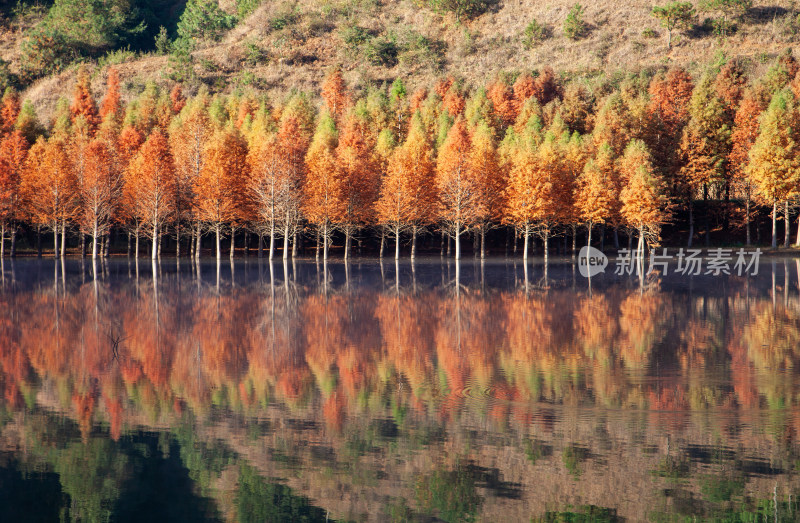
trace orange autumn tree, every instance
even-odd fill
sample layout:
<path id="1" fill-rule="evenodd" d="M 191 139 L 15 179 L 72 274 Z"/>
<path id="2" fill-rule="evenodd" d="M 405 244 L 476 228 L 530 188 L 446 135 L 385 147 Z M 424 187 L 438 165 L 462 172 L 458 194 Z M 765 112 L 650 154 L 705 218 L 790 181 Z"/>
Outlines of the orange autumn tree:
<path id="1" fill-rule="evenodd" d="M 348 259 L 352 237 L 357 233 L 360 228 L 372 222 L 374 215 L 374 205 L 379 189 L 379 177 L 378 162 L 374 155 L 375 140 L 369 131 L 367 118 L 360 112 L 351 111 L 345 116 L 336 151 L 338 175 L 342 188 L 342 196 L 343 211 L 336 225 L 345 235 L 344 259 Z"/>
<path id="2" fill-rule="evenodd" d="M 96 103 L 91 93 L 90 77 L 85 67 L 81 67 L 79 71 L 76 85 L 74 90 L 73 101 L 70 107 L 70 113 L 73 121 L 80 117 L 84 118 L 88 127 L 89 134 L 93 135 L 100 122 Z"/>
<path id="3" fill-rule="evenodd" d="M 523 230 L 525 241 L 523 256 L 527 260 L 528 249 L 527 244 L 531 233 L 535 234 L 543 240 L 545 264 L 549 257 L 549 241 L 559 223 L 559 218 L 564 215 L 564 206 L 567 201 L 564 182 L 565 172 L 561 152 L 554 136 L 548 133 L 541 145 L 537 147 L 530 137 L 524 137 L 521 144 L 516 147 L 513 155 L 507 190 L 508 220 Z"/>
<path id="4" fill-rule="evenodd" d="M 111 227 L 116 205 L 122 189 L 121 180 L 115 171 L 111 156 L 112 154 L 107 145 L 103 141 L 95 139 L 89 145 L 86 152 L 85 169 L 83 178 L 79 184 L 80 198 L 82 203 L 78 221 L 81 231 L 92 237 L 92 258 L 96 259 L 98 255 L 98 239 L 108 233 Z"/>
<path id="5" fill-rule="evenodd" d="M 501 168 L 496 146 L 491 128 L 486 121 L 481 120 L 472 132 L 469 168 L 476 178 L 477 188 L 480 193 L 477 198 L 481 203 L 480 211 L 476 217 L 476 221 L 480 242 L 480 255 L 483 260 L 486 253 L 485 240 L 486 232 L 496 223 L 502 219 L 502 210 L 505 206 L 504 197 L 504 190 L 507 180 L 504 172 Z"/>
<path id="6" fill-rule="evenodd" d="M 178 249 L 177 255 L 180 256 L 180 239 L 183 222 L 188 222 L 191 234 L 195 241 L 193 248 L 195 257 L 199 259 L 202 230 L 202 224 L 196 212 L 197 195 L 195 189 L 195 183 L 199 179 L 208 159 L 208 148 L 213 132 L 207 112 L 205 97 L 199 96 L 183 107 L 178 117 L 174 119 L 170 128 L 170 140 L 176 167 L 176 234 Z"/>
<path id="7" fill-rule="evenodd" d="M 480 216 L 485 215 L 487 202 L 482 198 L 484 194 L 481 181 L 473 170 L 470 160 L 472 141 L 463 118 L 458 118 L 450 130 L 438 154 L 435 183 L 438 195 L 437 215 L 445 232 L 455 240 L 455 258 L 460 259 L 461 255 L 460 240 L 461 234 L 467 231 L 478 222 Z"/>
<path id="8" fill-rule="evenodd" d="M 612 150 L 607 144 L 602 144 L 595 157 L 587 163 L 578 181 L 575 205 L 577 209 L 579 218 L 585 223 L 588 232 L 587 245 L 591 246 L 592 231 L 595 224 L 604 224 L 618 212 L 619 180 L 618 182 Z"/>
<path id="9" fill-rule="evenodd" d="M 274 256 L 276 237 L 280 227 L 280 220 L 284 215 L 285 196 L 282 189 L 287 186 L 283 182 L 285 158 L 279 146 L 277 134 L 266 128 L 266 125 L 257 125 L 250 135 L 250 145 L 248 155 L 248 161 L 250 176 L 248 180 L 248 190 L 252 193 L 257 221 L 256 227 L 267 232 L 270 239 L 269 252 L 269 259 L 272 260 Z"/>
<path id="10" fill-rule="evenodd" d="M 340 218 L 344 212 L 344 204 L 342 196 L 343 189 L 336 163 L 335 149 L 338 137 L 335 123 L 330 114 L 324 113 L 320 119 L 306 157 L 307 169 L 307 174 L 303 189 L 304 212 L 308 220 L 316 226 L 320 240 L 323 242 L 323 259 L 328 260 L 328 249 L 334 225 Z"/>
<path id="11" fill-rule="evenodd" d="M 30 150 L 23 173 L 22 190 L 27 207 L 27 211 L 34 223 L 52 230 L 54 234 L 54 257 L 59 256 L 59 232 L 63 237 L 66 224 L 75 214 L 77 208 L 76 187 L 77 183 L 63 142 L 55 138 L 48 140 L 40 138 Z M 62 241 L 61 256 L 66 252 Z"/>
<path id="12" fill-rule="evenodd" d="M 233 254 L 234 228 L 241 217 L 245 202 L 242 197 L 248 173 L 247 158 L 247 145 L 239 130 L 232 126 L 218 131 L 209 144 L 208 159 L 194 184 L 198 217 L 216 236 L 216 259 L 221 260 L 221 238 L 223 226 L 227 223 L 231 228 L 231 257 Z"/>
<path id="13" fill-rule="evenodd" d="M 344 115 L 346 110 L 350 104 L 350 97 L 340 69 L 330 73 L 326 78 L 321 87 L 321 95 L 330 114 L 337 121 Z"/>
<path id="14" fill-rule="evenodd" d="M 11 132 L 15 129 L 21 109 L 21 103 L 18 92 L 11 87 L 7 87 L 0 102 L 0 133 L 7 134 Z"/>
<path id="15" fill-rule="evenodd" d="M 159 129 L 154 129 L 131 162 L 126 173 L 126 192 L 129 196 L 128 203 L 133 208 L 128 212 L 140 221 L 145 234 L 152 239 L 152 259 L 156 259 L 159 253 L 160 237 L 174 216 L 174 194 L 176 187 L 175 170 L 173 158 L 166 135 Z"/>
<path id="16" fill-rule="evenodd" d="M 28 146 L 26 139 L 20 131 L 16 130 L 4 136 L 0 142 L 0 257 L 4 256 L 4 251 L 6 231 L 10 229 L 11 239 L 11 255 L 15 256 L 16 220 L 22 218 L 21 199 L 22 195 L 20 188 Z"/>
<path id="17" fill-rule="evenodd" d="M 415 258 L 416 238 L 419 229 L 427 224 L 433 216 L 435 202 L 434 185 L 435 165 L 432 158 L 432 151 L 430 143 L 418 113 L 415 113 L 405 142 L 391 154 L 376 206 L 378 221 L 394 233 L 395 239 L 395 260 L 400 258 L 400 234 L 410 229 L 412 233 L 412 246 L 411 257 Z"/>
<path id="18" fill-rule="evenodd" d="M 747 168 L 749 161 L 749 153 L 759 134 L 759 117 L 767 107 L 764 101 L 764 95 L 756 89 L 748 89 L 745 93 L 734 118 L 734 125 L 731 137 L 732 147 L 728 159 L 734 188 L 745 198 L 745 215 L 746 245 L 751 245 L 751 208 L 754 190 L 753 181 L 749 175 Z"/>
<path id="19" fill-rule="evenodd" d="M 652 162 L 652 158 L 645 143 L 640 140 L 633 140 L 627 147 L 619 165 L 620 175 L 624 185 L 619 197 L 622 203 L 620 212 L 624 220 L 638 231 L 639 235 L 637 252 L 640 257 L 644 256 L 645 241 L 649 244 L 659 241 L 661 227 L 670 217 L 669 205 L 663 189 L 662 183 L 656 174 Z"/>

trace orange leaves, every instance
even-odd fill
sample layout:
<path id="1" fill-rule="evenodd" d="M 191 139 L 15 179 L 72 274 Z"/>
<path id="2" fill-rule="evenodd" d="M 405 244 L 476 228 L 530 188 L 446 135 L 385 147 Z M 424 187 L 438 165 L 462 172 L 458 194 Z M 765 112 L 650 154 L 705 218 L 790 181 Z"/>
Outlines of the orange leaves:
<path id="1" fill-rule="evenodd" d="M 419 119 L 415 118 L 412 122 L 409 134 L 404 144 L 397 148 L 390 157 L 386 175 L 382 181 L 380 197 L 376 203 L 377 216 L 379 223 L 392 226 L 396 230 L 415 223 L 422 224 L 427 223 L 432 217 L 435 199 L 434 184 L 434 171 L 435 165 L 432 158 L 432 149 Z"/>
<path id="2" fill-rule="evenodd" d="M 20 185 L 28 146 L 27 142 L 20 131 L 15 131 L 2 138 L 0 142 L 0 223 L 10 219 L 21 218 L 19 206 L 20 201 Z"/>
<path id="3" fill-rule="evenodd" d="M 115 68 L 111 68 L 108 73 L 106 93 L 100 108 L 99 115 L 102 120 L 110 117 L 115 118 L 120 118 L 122 110 L 120 98 L 120 81 L 118 73 Z"/>
<path id="4" fill-rule="evenodd" d="M 73 121 L 83 119 L 88 127 L 90 133 L 94 133 L 99 123 L 99 118 L 96 104 L 91 93 L 90 78 L 87 70 L 82 67 L 79 71 L 76 85 L 74 91 L 73 101 L 70 107 L 70 111 Z"/>
<path id="5" fill-rule="evenodd" d="M 303 188 L 304 202 L 304 212 L 309 221 L 325 230 L 327 236 L 329 226 L 340 219 L 344 212 L 344 205 L 342 195 L 344 189 L 337 165 L 335 151 L 337 139 L 337 132 L 333 118 L 325 113 L 321 118 L 306 157 L 307 175 Z"/>
<path id="6" fill-rule="evenodd" d="M 56 139 L 45 140 L 41 137 L 31 149 L 25 166 L 22 187 L 27 205 L 27 209 L 33 222 L 53 228 L 74 215 L 77 205 L 75 188 L 77 182 L 75 178 L 63 143 Z"/>
<path id="7" fill-rule="evenodd" d="M 448 133 L 447 137 L 440 150 L 437 160 L 436 186 L 438 194 L 438 215 L 441 221 L 445 223 L 451 234 L 455 236 L 459 235 L 464 227 L 472 226 L 486 211 L 486 202 L 481 199 L 482 192 L 481 181 L 471 167 L 470 157 L 472 141 L 464 120 L 459 118 Z"/>
<path id="8" fill-rule="evenodd" d="M 644 232 L 648 231 L 657 233 L 661 225 L 669 219 L 667 200 L 663 193 L 661 182 L 654 172 L 650 154 L 644 142 L 635 139 L 627 147 L 619 167 L 621 176 L 624 181 L 624 187 L 619 195 L 622 203 L 621 211 L 622 217 L 629 223 Z"/>
<path id="9" fill-rule="evenodd" d="M 374 138 L 370 135 L 367 123 L 364 118 L 351 113 L 344 120 L 342 130 L 336 150 L 337 167 L 343 187 L 342 195 L 344 207 L 340 222 L 348 234 L 357 226 L 369 223 L 373 219 L 374 213 L 373 205 L 377 197 L 379 189 L 378 165 L 374 153 Z"/>
<path id="10" fill-rule="evenodd" d="M 125 191 L 132 215 L 145 226 L 145 232 L 157 241 L 161 229 L 171 220 L 174 210 L 174 193 L 176 184 L 173 157 L 166 136 L 159 130 L 154 130 L 131 162 L 126 174 Z"/>
<path id="11" fill-rule="evenodd" d="M 237 222 L 242 219 L 247 207 L 247 203 L 242 196 L 245 192 L 248 171 L 246 143 L 237 129 L 226 129 L 217 133 L 212 139 L 209 145 L 207 161 L 194 183 L 194 189 L 197 196 L 197 215 L 199 219 L 208 223 L 215 227 L 223 223 Z"/>
<path id="12" fill-rule="evenodd" d="M 350 98 L 343 78 L 340 70 L 335 70 L 327 76 L 322 85 L 321 95 L 326 104 L 328 111 L 337 119 L 343 115 L 350 103 Z"/>

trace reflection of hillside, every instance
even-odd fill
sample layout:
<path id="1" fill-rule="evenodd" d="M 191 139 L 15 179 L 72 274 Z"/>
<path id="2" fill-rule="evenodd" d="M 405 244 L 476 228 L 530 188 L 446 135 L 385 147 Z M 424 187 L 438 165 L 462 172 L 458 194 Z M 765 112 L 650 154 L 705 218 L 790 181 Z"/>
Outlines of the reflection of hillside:
<path id="1" fill-rule="evenodd" d="M 735 489 L 737 502 L 747 504 L 747 497 L 770 498 L 777 478 L 781 496 L 795 487 L 798 388 L 795 372 L 799 326 L 796 297 L 775 301 L 733 290 L 728 297 L 686 296 L 656 290 L 596 289 L 592 293 L 554 286 L 545 293 L 467 288 L 459 290 L 424 287 L 310 286 L 294 281 L 208 288 L 190 278 L 161 278 L 156 288 L 148 278 L 113 285 L 101 282 L 0 293 L 0 307 L 14 313 L 0 318 L 0 381 L 4 447 L 19 449 L 39 441 L 24 413 L 35 406 L 70 416 L 80 444 L 91 445 L 100 426 L 117 443 L 140 426 L 168 434 L 188 417 L 198 438 L 210 446 L 221 442 L 237 456 L 209 476 L 208 491 L 228 518 L 243 462 L 264 477 L 278 477 L 336 517 L 359 519 L 361 514 L 378 515 L 389 506 L 398 513 L 448 513 L 445 491 L 431 499 L 420 492 L 439 492 L 446 483 L 477 494 L 471 507 L 486 519 L 525 519 L 566 505 L 612 507 L 623 517 L 646 519 L 648 510 L 671 512 L 676 504 L 689 504 L 686 514 L 705 515 L 723 505 L 707 493 Z M 714 477 L 733 473 L 743 484 L 717 486 Z M 110 340 L 122 340 L 114 353 Z"/>

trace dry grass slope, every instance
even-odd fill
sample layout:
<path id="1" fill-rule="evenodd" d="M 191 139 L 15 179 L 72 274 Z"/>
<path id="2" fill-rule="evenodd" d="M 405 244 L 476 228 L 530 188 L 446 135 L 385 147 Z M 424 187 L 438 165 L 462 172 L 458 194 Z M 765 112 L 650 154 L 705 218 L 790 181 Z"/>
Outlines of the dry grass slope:
<path id="1" fill-rule="evenodd" d="M 575 0 L 499 0 L 489 11 L 472 20 L 457 22 L 452 15 L 437 13 L 411 0 L 267 0 L 219 41 L 202 43 L 194 53 L 195 89 L 202 81 L 216 91 L 254 88 L 279 97 L 293 89 L 316 91 L 329 68 L 341 67 L 349 84 L 358 89 L 403 77 L 410 89 L 431 83 L 435 78 L 450 74 L 472 85 L 484 84 L 498 76 L 550 66 L 565 75 L 590 79 L 628 71 L 678 64 L 697 72 L 720 53 L 743 58 L 756 75 L 780 53 L 796 46 L 800 38 L 800 21 L 792 0 L 756 0 L 735 34 L 723 40 L 700 28 L 673 36 L 672 50 L 666 48 L 666 33 L 649 13 L 654 1 L 636 0 L 585 2 L 586 36 L 574 41 L 565 37 L 561 26 Z M 151 80 L 166 84 L 170 65 L 167 57 L 148 54 L 132 58 L 118 65 L 127 97 L 135 95 Z M 41 80 L 28 88 L 25 95 L 33 100 L 42 117 L 49 117 L 58 98 L 70 92 L 75 69 Z M 547 38 L 529 49 L 523 43 L 524 29 L 534 19 L 547 28 Z M 4 60 L 18 60 L 19 32 L 7 28 L 0 52 Z M 99 67 L 94 79 L 99 90 L 106 73 Z M 222 2 L 222 8 L 232 9 L 232 2 Z M 714 14 L 700 14 L 701 19 Z"/>

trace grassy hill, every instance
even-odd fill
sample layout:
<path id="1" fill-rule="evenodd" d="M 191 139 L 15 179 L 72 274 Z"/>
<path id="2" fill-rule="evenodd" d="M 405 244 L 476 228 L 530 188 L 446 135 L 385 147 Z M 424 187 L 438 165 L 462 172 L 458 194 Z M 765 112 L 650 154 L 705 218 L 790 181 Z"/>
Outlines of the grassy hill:
<path id="1" fill-rule="evenodd" d="M 712 21 L 721 13 L 699 11 L 693 27 L 674 33 L 672 49 L 667 48 L 666 32 L 650 13 L 654 3 L 648 0 L 585 2 L 583 14 L 585 29 L 579 38 L 569 39 L 562 26 L 575 0 L 490 0 L 480 13 L 459 18 L 428 0 L 236 0 L 219 0 L 219 11 L 229 17 L 229 29 L 191 39 L 181 52 L 178 30 L 186 5 L 176 0 L 150 0 L 145 7 L 137 5 L 139 19 L 126 21 L 127 37 L 96 39 L 68 55 L 60 71 L 35 79 L 25 44 L 45 25 L 60 26 L 51 13 L 60 2 L 89 0 L 60 0 L 51 5 L 47 2 L 22 4 L 6 9 L 0 32 L 0 57 L 8 64 L 4 67 L 32 101 L 43 118 L 49 117 L 59 97 L 68 93 L 78 62 L 87 62 L 95 66 L 98 89 L 109 64 L 116 64 L 122 76 L 125 96 L 137 95 L 148 81 L 166 84 L 178 79 L 186 84 L 189 94 L 204 82 L 214 91 L 257 89 L 278 97 L 293 89 L 315 91 L 328 69 L 340 66 L 348 83 L 357 89 L 402 77 L 411 89 L 431 83 L 437 77 L 452 75 L 470 85 L 484 84 L 500 75 L 510 75 L 549 66 L 564 76 L 583 78 L 588 82 L 633 71 L 678 64 L 695 73 L 720 54 L 745 58 L 746 67 L 757 75 L 779 54 L 800 41 L 800 10 L 792 0 L 757 0 L 736 23 L 736 30 L 724 38 L 715 34 Z M 155 24 L 165 25 L 170 51 L 145 38 L 157 33 Z M 526 29 L 534 21 L 543 29 L 537 41 L 527 39 Z M 144 27 L 130 25 L 141 20 Z M 95 0 L 108 3 L 122 0 Z"/>

